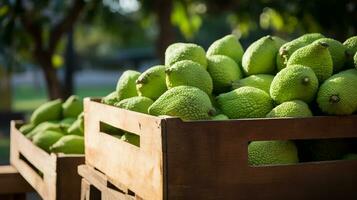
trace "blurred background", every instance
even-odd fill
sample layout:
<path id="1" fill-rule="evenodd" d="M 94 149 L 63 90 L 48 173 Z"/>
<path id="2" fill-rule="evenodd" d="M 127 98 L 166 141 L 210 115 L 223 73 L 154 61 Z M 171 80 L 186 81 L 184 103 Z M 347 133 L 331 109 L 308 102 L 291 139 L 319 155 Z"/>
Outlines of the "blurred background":
<path id="1" fill-rule="evenodd" d="M 103 96 L 114 90 L 117 81 L 122 71 L 129 68 L 142 71 L 153 65 L 163 63 L 165 49 L 170 44 L 177 41 L 198 43 L 206 49 L 214 41 L 227 34 L 233 33 L 239 37 L 244 48 L 254 41 L 267 34 L 277 35 L 285 39 L 290 40 L 308 32 L 320 32 L 326 36 L 334 38 L 343 42 L 346 38 L 357 34 L 357 0 L 292 0 L 288 1 L 280 0 L 135 0 L 0 0 L 0 164 L 8 164 L 9 144 L 9 119 L 23 119 L 34 109 L 49 99 L 64 98 L 74 93 L 82 97 L 89 96 Z"/>

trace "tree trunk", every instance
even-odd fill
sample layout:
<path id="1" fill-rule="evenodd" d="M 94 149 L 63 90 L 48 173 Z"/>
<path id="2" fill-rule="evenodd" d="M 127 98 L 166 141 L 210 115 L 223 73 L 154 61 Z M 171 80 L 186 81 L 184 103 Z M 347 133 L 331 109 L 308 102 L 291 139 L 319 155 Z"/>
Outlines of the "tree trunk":
<path id="1" fill-rule="evenodd" d="M 0 92 L 1 96 L 0 101 L 0 111 L 4 111 L 8 112 L 11 111 L 11 106 L 12 106 L 11 102 L 12 98 L 11 85 L 11 75 L 10 71 L 6 69 L 2 66 L 0 66 Z"/>
<path id="2" fill-rule="evenodd" d="M 52 55 L 48 54 L 49 55 L 45 54 L 40 57 L 37 58 L 45 77 L 48 95 L 51 100 L 60 98 L 64 99 L 63 87 L 62 86 L 57 75 L 57 70 L 53 67 L 51 59 Z"/>
<path id="3" fill-rule="evenodd" d="M 174 42 L 175 38 L 174 32 L 174 28 L 171 23 L 171 16 L 173 4 L 172 5 L 172 0 L 155 0 L 155 5 L 157 16 L 159 30 L 159 34 L 158 36 L 156 49 L 159 58 L 162 63 L 164 62 L 164 54 L 167 47 L 169 45 Z"/>
<path id="4" fill-rule="evenodd" d="M 76 61 L 75 53 L 74 50 L 73 31 L 74 30 L 70 30 L 67 35 L 67 41 L 65 57 L 65 65 L 64 84 L 64 94 L 66 98 L 73 94 L 74 92 L 74 86 L 73 79 Z"/>

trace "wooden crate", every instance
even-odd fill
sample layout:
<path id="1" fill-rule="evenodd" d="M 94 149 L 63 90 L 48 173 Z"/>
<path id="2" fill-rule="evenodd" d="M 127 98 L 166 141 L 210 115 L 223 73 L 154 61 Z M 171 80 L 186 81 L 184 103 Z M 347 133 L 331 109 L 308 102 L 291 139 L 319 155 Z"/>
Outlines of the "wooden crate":
<path id="1" fill-rule="evenodd" d="M 142 200 L 141 198 L 136 196 L 129 191 L 123 191 L 115 187 L 110 181 L 106 175 L 97 170 L 90 166 L 86 165 L 80 165 L 78 168 L 78 174 L 82 177 L 81 200 L 102 200 L 100 199 L 109 200 Z"/>
<path id="2" fill-rule="evenodd" d="M 19 131 L 18 128 L 22 123 L 18 121 L 11 121 L 11 139 L 10 162 L 19 172 L 25 179 L 37 192 L 43 199 L 50 200 L 78 200 L 80 197 L 80 191 L 81 179 L 77 172 L 77 166 L 84 163 L 84 155 L 79 155 L 49 154 L 40 148 L 36 146 Z"/>
<path id="3" fill-rule="evenodd" d="M 35 191 L 33 189 L 23 178 L 13 166 L 0 166 L 0 199 L 3 200 L 25 200 L 26 198 L 26 193 Z"/>
<path id="4" fill-rule="evenodd" d="M 247 148 L 249 141 L 268 140 L 314 139 L 333 138 L 357 138 L 357 116 L 333 117 L 322 117 L 279 119 L 257 119 L 214 121 L 196 121 L 184 122 L 177 118 L 160 118 L 130 111 L 102 104 L 95 100 L 85 99 L 85 150 L 86 164 L 96 168 L 105 174 L 115 186 L 124 190 L 129 189 L 144 199 L 151 200 L 170 199 L 357 199 L 357 161 L 334 161 L 302 163 L 290 165 L 267 166 L 253 167 L 248 164 Z M 100 128 L 100 123 L 105 123 L 140 136 L 140 148 L 102 132 Z"/>

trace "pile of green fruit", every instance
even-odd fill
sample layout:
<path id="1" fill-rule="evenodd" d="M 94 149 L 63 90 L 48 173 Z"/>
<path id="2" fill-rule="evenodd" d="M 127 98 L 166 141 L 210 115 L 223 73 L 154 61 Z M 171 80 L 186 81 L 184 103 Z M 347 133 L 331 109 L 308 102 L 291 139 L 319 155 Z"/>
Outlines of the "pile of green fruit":
<path id="1" fill-rule="evenodd" d="M 165 64 L 154 66 L 142 73 L 131 70 L 125 71 L 119 79 L 115 91 L 102 99 L 103 103 L 134 111 L 157 116 L 165 115 L 179 117 L 183 120 L 220 120 L 250 118 L 303 117 L 310 117 L 314 115 L 351 115 L 357 111 L 357 36 L 351 37 L 343 43 L 316 33 L 309 33 L 288 42 L 276 36 L 265 36 L 254 42 L 244 51 L 237 37 L 233 35 L 228 35 L 212 43 L 206 52 L 201 46 L 190 43 L 176 43 L 169 46 L 165 53 Z M 282 164 L 299 162 L 299 151 L 294 141 L 257 141 L 249 143 L 249 162 L 254 165 L 278 163 Z M 330 152 L 321 153 L 338 156 L 317 156 L 316 160 L 333 159 L 341 159 L 344 155 L 333 153 L 340 150 L 336 148 L 330 148 Z M 319 154 L 320 141 L 316 141 L 317 144 L 309 144 L 312 154 Z M 333 140 L 326 143 L 332 146 L 341 142 Z"/>
<path id="2" fill-rule="evenodd" d="M 58 99 L 43 104 L 34 111 L 31 116 L 30 122 L 20 127 L 19 131 L 32 141 L 37 146 L 48 152 L 70 154 L 84 154 L 84 130 L 83 107 L 82 99 L 74 95 L 69 97 L 66 101 L 62 103 L 62 100 Z"/>

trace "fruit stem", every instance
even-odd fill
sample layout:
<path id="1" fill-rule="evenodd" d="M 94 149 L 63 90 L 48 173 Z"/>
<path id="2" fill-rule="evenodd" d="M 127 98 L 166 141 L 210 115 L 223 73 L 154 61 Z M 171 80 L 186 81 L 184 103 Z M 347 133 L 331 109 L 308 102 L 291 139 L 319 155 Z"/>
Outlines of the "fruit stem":
<path id="1" fill-rule="evenodd" d="M 332 95 L 329 100 L 331 103 L 338 103 L 340 100 L 340 98 L 336 95 Z"/>
<path id="2" fill-rule="evenodd" d="M 302 84 L 305 85 L 307 85 L 310 81 L 309 77 L 304 77 L 302 80 Z"/>

